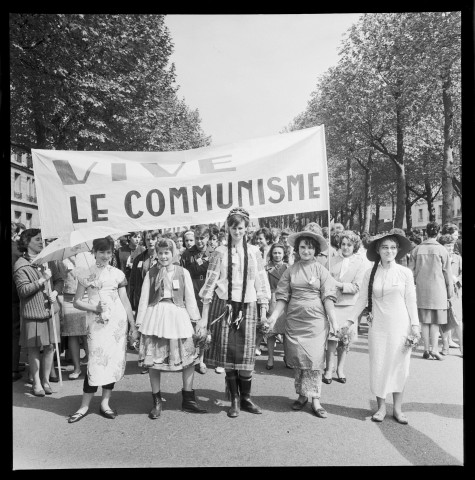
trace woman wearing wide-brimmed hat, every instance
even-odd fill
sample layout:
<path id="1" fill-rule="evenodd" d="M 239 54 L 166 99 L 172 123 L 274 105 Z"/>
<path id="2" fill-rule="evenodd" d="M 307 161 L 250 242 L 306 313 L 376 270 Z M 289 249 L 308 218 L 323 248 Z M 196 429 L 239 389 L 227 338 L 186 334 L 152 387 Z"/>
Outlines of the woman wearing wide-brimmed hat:
<path id="1" fill-rule="evenodd" d="M 402 412 L 402 397 L 409 370 L 411 348 L 405 345 L 410 336 L 419 337 L 419 321 L 417 311 L 416 294 L 413 276 L 411 270 L 395 262 L 409 252 L 412 246 L 408 239 L 398 234 L 383 234 L 373 239 L 367 250 L 367 259 L 374 262 L 374 266 L 366 271 L 358 300 L 351 315 L 354 323 L 367 304 L 367 309 L 371 314 L 368 338 L 370 377 L 370 387 L 377 400 L 378 409 L 372 416 L 373 421 L 382 422 L 386 414 L 386 395 L 393 393 L 393 416 L 400 424 L 408 424 L 407 418 Z"/>
<path id="2" fill-rule="evenodd" d="M 295 410 L 301 410 L 311 397 L 313 411 L 319 418 L 327 418 L 327 413 L 320 404 L 322 385 L 322 375 L 325 365 L 325 348 L 329 332 L 335 332 L 337 327 L 334 309 L 336 298 L 336 285 L 328 270 L 316 260 L 316 255 L 328 248 L 325 239 L 319 234 L 309 231 L 291 234 L 288 239 L 289 244 L 294 247 L 296 262 L 284 272 L 279 282 L 275 293 L 276 305 L 268 321 L 271 329 L 287 303 L 284 345 L 284 351 L 287 364 L 294 369 L 296 394 L 300 395 L 291 408 Z"/>

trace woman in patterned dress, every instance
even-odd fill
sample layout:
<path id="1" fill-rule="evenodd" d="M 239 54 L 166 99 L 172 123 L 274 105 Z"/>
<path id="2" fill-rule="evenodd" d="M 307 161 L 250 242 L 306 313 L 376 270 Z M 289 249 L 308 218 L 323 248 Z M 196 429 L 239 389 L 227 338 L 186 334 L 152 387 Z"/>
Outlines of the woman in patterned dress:
<path id="1" fill-rule="evenodd" d="M 304 231 L 290 235 L 288 241 L 294 249 L 296 262 L 283 273 L 276 290 L 276 306 L 268 320 L 271 330 L 287 304 L 284 344 L 284 351 L 287 364 L 294 368 L 295 390 L 299 396 L 292 406 L 292 410 L 300 410 L 307 404 L 309 396 L 312 400 L 312 409 L 317 417 L 326 419 L 327 413 L 320 403 L 322 387 L 322 374 L 325 364 L 325 349 L 329 332 L 335 332 L 337 328 L 334 307 L 336 299 L 336 289 L 335 282 L 326 268 L 317 261 L 316 256 L 328 247 L 322 235 L 309 231 Z"/>
<path id="2" fill-rule="evenodd" d="M 260 318 L 265 322 L 268 304 L 271 294 L 263 260 L 258 247 L 248 244 L 246 236 L 249 219 L 249 214 L 243 207 L 230 210 L 226 221 L 229 232 L 227 245 L 217 247 L 210 258 L 205 283 L 199 294 L 203 301 L 202 317 L 198 324 L 200 335 L 205 335 L 208 324 L 211 330 L 211 344 L 205 355 L 205 363 L 213 367 L 221 367 L 225 369 L 227 386 L 231 397 L 231 407 L 228 412 L 229 417 L 234 418 L 238 416 L 241 409 L 254 414 L 262 413 L 261 409 L 250 400 L 252 376 L 255 362 L 256 330 L 259 315 L 258 304 L 260 308 Z"/>
<path id="3" fill-rule="evenodd" d="M 109 264 L 113 251 L 113 241 L 109 238 L 101 238 L 93 240 L 93 253 L 97 262 L 88 269 L 77 272 L 78 286 L 73 303 L 74 307 L 87 312 L 87 339 L 89 358 L 86 375 L 84 381 L 82 402 L 80 407 L 74 414 L 70 416 L 68 422 L 73 423 L 79 421 L 87 414 L 90 403 L 98 387 L 102 385 L 102 396 L 100 410 L 101 415 L 112 420 L 117 416 L 117 412 L 110 408 L 109 402 L 115 383 L 123 377 L 126 364 L 127 320 L 129 320 L 131 339 L 137 339 L 139 335 L 135 325 L 133 314 L 126 290 L 127 281 L 123 272 Z M 87 291 L 88 302 L 83 300 L 83 295 Z"/>

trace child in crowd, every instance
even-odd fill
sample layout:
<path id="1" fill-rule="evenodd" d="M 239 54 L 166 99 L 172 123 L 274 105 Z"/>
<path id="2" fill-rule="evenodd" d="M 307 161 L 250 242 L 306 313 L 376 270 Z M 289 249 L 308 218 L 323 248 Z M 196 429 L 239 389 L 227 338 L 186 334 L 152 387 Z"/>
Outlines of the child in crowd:
<path id="1" fill-rule="evenodd" d="M 206 250 L 209 238 L 209 229 L 208 225 L 198 225 L 194 231 L 194 245 L 190 248 L 185 250 L 181 256 L 180 265 L 186 269 L 190 274 L 192 280 L 195 298 L 201 316 L 203 305 L 201 298 L 199 296 L 199 292 L 204 285 L 209 262 L 209 258 Z M 197 371 L 202 374 L 206 374 L 206 366 L 203 360 L 204 350 L 202 350 L 200 354 L 200 363 L 197 367 Z"/>
<path id="2" fill-rule="evenodd" d="M 162 409 L 162 402 L 160 389 L 161 379 L 161 372 L 182 372 L 183 382 L 182 397 L 182 410 L 192 413 L 206 413 L 207 411 L 196 402 L 193 387 L 194 365 L 199 363 L 199 349 L 194 346 L 193 337 L 194 332 L 192 321 L 200 320 L 200 314 L 195 298 L 192 281 L 189 272 L 183 267 L 173 264 L 172 260 L 176 254 L 176 246 L 172 240 L 163 238 L 156 245 L 158 263 L 150 268 L 145 276 L 137 314 L 136 324 L 141 334 L 139 349 L 139 364 L 148 367 L 153 399 L 153 406 L 148 417 L 155 420 L 160 416 Z"/>

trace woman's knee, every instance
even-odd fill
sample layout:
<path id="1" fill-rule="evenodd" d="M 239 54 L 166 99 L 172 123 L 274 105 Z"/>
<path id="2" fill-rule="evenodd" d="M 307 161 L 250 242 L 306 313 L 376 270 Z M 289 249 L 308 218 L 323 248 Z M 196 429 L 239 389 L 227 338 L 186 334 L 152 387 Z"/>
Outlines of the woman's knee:
<path id="1" fill-rule="evenodd" d="M 51 354 L 53 352 L 54 348 L 55 347 L 51 344 L 49 345 L 47 345 L 43 346 L 43 353 L 46 354 Z"/>

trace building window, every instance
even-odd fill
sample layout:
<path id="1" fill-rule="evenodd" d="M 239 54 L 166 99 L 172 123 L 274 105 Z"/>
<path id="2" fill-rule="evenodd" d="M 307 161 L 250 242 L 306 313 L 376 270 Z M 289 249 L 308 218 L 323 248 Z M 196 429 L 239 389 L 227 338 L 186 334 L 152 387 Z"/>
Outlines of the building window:
<path id="1" fill-rule="evenodd" d="M 15 173 L 14 176 L 14 197 L 18 199 L 20 199 L 22 198 L 21 187 L 21 176 L 19 173 Z"/>
<path id="2" fill-rule="evenodd" d="M 26 228 L 31 228 L 31 226 L 32 214 L 30 213 L 26 213 Z"/>
<path id="3" fill-rule="evenodd" d="M 418 221 L 422 222 L 423 220 L 423 209 L 418 209 Z"/>
<path id="4" fill-rule="evenodd" d="M 439 205 L 438 208 L 438 218 L 441 219 L 442 217 L 442 205 Z"/>
<path id="5" fill-rule="evenodd" d="M 16 223 L 21 222 L 21 212 L 15 211 L 14 214 L 14 220 Z"/>

